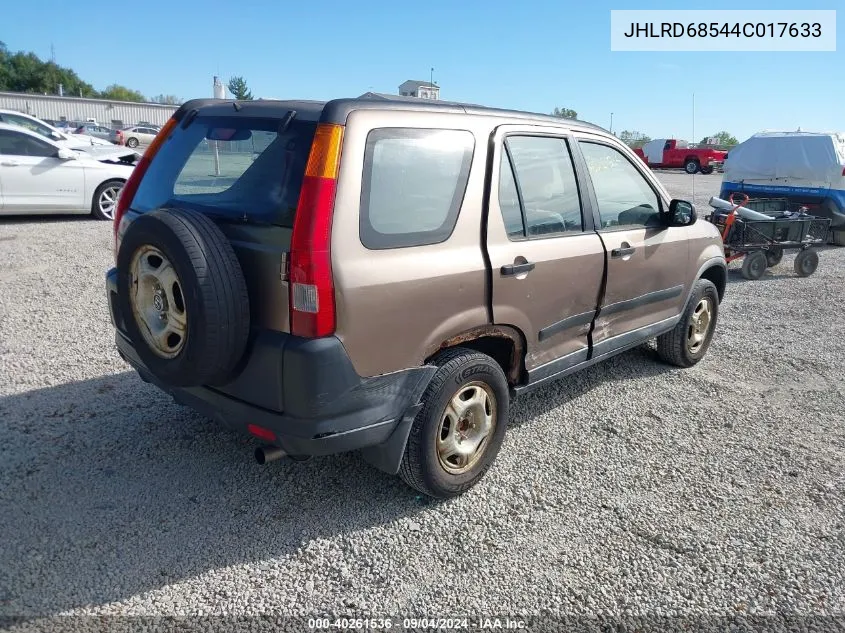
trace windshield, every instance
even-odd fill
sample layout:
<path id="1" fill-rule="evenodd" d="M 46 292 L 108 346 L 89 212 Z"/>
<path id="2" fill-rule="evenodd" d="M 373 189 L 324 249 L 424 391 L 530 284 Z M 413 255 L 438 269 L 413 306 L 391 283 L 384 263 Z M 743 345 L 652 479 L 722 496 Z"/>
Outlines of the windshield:
<path id="1" fill-rule="evenodd" d="M 185 129 L 177 127 L 156 155 L 139 187 L 131 205 L 134 210 L 143 212 L 166 206 L 189 207 L 211 215 L 258 221 L 292 228 L 301 185 L 316 124 L 295 119 L 279 134 L 281 121 L 277 119 L 256 119 L 241 117 L 198 117 Z"/>
<path id="2" fill-rule="evenodd" d="M 48 125 L 27 117 L 13 114 L 3 114 L 2 117 L 5 122 L 23 127 L 37 133 L 46 138 L 50 139 L 54 138 L 53 134 L 54 130 Z"/>

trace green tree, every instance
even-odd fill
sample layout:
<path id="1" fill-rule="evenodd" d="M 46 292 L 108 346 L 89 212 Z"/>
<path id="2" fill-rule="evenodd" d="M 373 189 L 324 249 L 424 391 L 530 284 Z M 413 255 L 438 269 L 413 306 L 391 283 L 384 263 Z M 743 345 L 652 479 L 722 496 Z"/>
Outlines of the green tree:
<path id="1" fill-rule="evenodd" d="M 139 92 L 117 84 L 113 84 L 109 86 L 99 94 L 100 98 L 118 101 L 142 102 L 146 101 L 145 97 Z"/>
<path id="2" fill-rule="evenodd" d="M 169 105 L 181 105 L 183 102 L 183 100 L 173 95 L 167 95 L 161 94 L 153 97 L 152 102 Z"/>
<path id="3" fill-rule="evenodd" d="M 617 135 L 619 139 L 633 148 L 640 148 L 647 143 L 652 140 L 649 136 L 635 130 L 633 131 L 624 130 Z"/>
<path id="4" fill-rule="evenodd" d="M 577 119 L 577 112 L 571 109 L 567 108 L 562 108 L 556 107 L 552 113 L 552 117 L 553 116 L 560 118 L 573 119 Z"/>
<path id="5" fill-rule="evenodd" d="M 91 96 L 95 94 L 94 87 L 83 81 L 70 69 L 59 66 L 52 62 L 44 62 L 36 54 L 20 52 L 11 53 L 4 44 L 0 41 L 0 89 L 9 91 L 48 94 L 58 94 L 60 85 L 64 93 L 77 96 Z"/>
<path id="6" fill-rule="evenodd" d="M 722 131 L 703 138 L 700 143 L 702 145 L 706 145 L 709 139 L 714 137 L 718 139 L 717 146 L 726 146 L 730 147 L 738 144 L 738 139 L 726 131 Z"/>
<path id="7" fill-rule="evenodd" d="M 253 100 L 253 96 L 247 85 L 246 80 L 241 76 L 233 76 L 228 83 L 228 88 L 230 92 L 236 100 Z"/>
<path id="8" fill-rule="evenodd" d="M 4 42 L 0 41 L 0 90 L 6 91 L 11 90 L 11 83 L 10 85 L 11 76 L 9 66 L 9 60 L 10 54 Z"/>

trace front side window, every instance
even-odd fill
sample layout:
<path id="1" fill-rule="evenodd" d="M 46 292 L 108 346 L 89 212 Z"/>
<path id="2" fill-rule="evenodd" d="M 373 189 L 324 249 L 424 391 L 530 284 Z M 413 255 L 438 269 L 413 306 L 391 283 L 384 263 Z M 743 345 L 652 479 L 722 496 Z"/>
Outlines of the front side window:
<path id="1" fill-rule="evenodd" d="M 607 145 L 581 140 L 580 145 L 596 195 L 602 229 L 612 228 L 661 226 L 659 197 L 636 167 L 618 150 Z"/>
<path id="2" fill-rule="evenodd" d="M 57 151 L 55 147 L 29 135 L 24 133 L 20 133 L 9 130 L 0 130 L 0 155 L 22 156 L 35 157 L 54 157 Z"/>
<path id="3" fill-rule="evenodd" d="M 443 242 L 450 236 L 455 226 L 466 188 L 474 147 L 474 136 L 469 131 L 401 128 L 383 128 L 373 130 L 368 134 L 365 151 L 359 226 L 361 244 L 370 249 L 383 249 L 425 245 Z"/>
<path id="4" fill-rule="evenodd" d="M 580 197 L 572 160 L 566 140 L 561 138 L 532 136 L 511 136 L 506 139 L 499 188 L 500 204 L 509 237 L 528 237 L 545 236 L 584 231 Z M 517 226 L 517 212 L 521 215 Z"/>

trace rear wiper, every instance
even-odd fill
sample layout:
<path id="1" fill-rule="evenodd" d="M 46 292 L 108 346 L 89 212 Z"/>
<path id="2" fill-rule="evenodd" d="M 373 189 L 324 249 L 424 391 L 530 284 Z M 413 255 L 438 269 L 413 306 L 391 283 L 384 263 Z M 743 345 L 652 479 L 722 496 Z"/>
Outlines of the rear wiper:
<path id="1" fill-rule="evenodd" d="M 277 132 L 279 136 L 284 133 L 297 114 L 295 110 L 289 110 L 281 122 Z"/>

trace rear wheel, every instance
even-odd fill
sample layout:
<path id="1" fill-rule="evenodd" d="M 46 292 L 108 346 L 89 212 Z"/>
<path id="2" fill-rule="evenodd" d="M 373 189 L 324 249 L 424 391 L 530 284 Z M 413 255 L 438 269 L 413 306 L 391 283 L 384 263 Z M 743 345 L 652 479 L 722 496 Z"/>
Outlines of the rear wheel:
<path id="1" fill-rule="evenodd" d="M 797 275 L 801 277 L 807 277 L 813 274 L 817 269 L 819 261 L 818 253 L 813 249 L 807 249 L 799 252 L 795 259 L 794 265 L 794 269 Z"/>
<path id="2" fill-rule="evenodd" d="M 761 251 L 755 251 L 745 255 L 742 266 L 741 273 L 744 278 L 748 280 L 759 280 L 763 275 L 767 267 L 767 256 Z"/>
<path id="3" fill-rule="evenodd" d="M 684 167 L 685 171 L 689 174 L 694 174 L 698 172 L 700 168 L 700 163 L 696 160 L 690 159 L 685 163 Z"/>
<path id="4" fill-rule="evenodd" d="M 92 204 L 92 215 L 97 219 L 110 221 L 114 219 L 114 214 L 118 196 L 125 183 L 120 180 L 112 180 L 104 183 L 97 188 L 93 197 Z"/>
<path id="5" fill-rule="evenodd" d="M 707 175 L 712 174 L 714 170 L 714 167 L 710 166 L 705 167 L 701 168 L 701 173 Z"/>
<path id="6" fill-rule="evenodd" d="M 689 301 L 680 321 L 673 329 L 657 338 L 657 351 L 662 360 L 670 364 L 686 368 L 693 366 L 703 358 L 710 344 L 718 318 L 719 296 L 715 285 L 707 279 L 699 279 L 693 288 Z"/>
<path id="7" fill-rule="evenodd" d="M 131 147 L 129 148 L 134 148 L 138 147 L 139 143 L 138 139 L 134 137 L 131 137 L 126 140 L 126 146 Z"/>
<path id="8" fill-rule="evenodd" d="M 439 367 L 423 396 L 424 406 L 417 415 L 411 429 L 399 473 L 401 478 L 410 486 L 429 496 L 440 498 L 455 497 L 475 485 L 487 472 L 499 451 L 507 427 L 509 406 L 509 393 L 507 381 L 501 367 L 489 356 L 462 348 L 453 348 L 443 353 L 434 360 Z"/>
<path id="9" fill-rule="evenodd" d="M 768 267 L 773 267 L 780 263 L 783 257 L 783 249 L 780 247 L 773 247 L 766 251 L 766 258 Z"/>
<path id="10" fill-rule="evenodd" d="M 828 243 L 839 246 L 845 246 L 845 230 L 831 230 L 829 236 Z"/>

